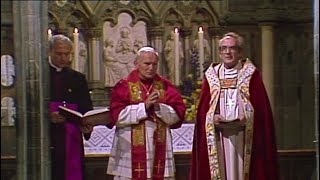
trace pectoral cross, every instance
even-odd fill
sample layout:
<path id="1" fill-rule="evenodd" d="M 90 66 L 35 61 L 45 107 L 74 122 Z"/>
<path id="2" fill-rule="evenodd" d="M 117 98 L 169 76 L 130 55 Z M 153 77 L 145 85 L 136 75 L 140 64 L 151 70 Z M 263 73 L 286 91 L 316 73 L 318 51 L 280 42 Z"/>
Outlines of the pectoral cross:
<path id="1" fill-rule="evenodd" d="M 144 172 L 144 168 L 140 168 L 141 166 L 139 162 L 138 164 L 138 168 L 135 168 L 134 171 L 137 172 L 138 172 L 138 176 L 140 179 L 140 172 Z"/>
<path id="2" fill-rule="evenodd" d="M 229 110 L 233 108 L 234 106 L 235 108 L 236 102 L 237 101 L 230 99 L 228 99 L 226 105 L 227 109 Z"/>

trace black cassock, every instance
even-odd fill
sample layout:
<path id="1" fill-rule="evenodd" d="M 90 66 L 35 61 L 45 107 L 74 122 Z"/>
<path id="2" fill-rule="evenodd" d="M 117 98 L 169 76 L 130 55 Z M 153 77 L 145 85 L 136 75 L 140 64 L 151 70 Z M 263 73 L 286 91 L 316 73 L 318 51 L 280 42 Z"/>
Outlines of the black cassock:
<path id="1" fill-rule="evenodd" d="M 51 141 L 52 180 L 81 180 L 84 176 L 84 154 L 82 133 L 78 125 L 68 120 L 64 123 L 51 123 L 50 129 Z M 50 66 L 50 111 L 56 111 L 58 106 L 63 104 L 75 109 L 82 113 L 85 113 L 93 108 L 86 79 L 84 74 L 69 68 L 65 68 L 61 71 L 57 73 L 56 69 Z M 89 139 L 91 134 L 84 134 L 85 139 Z"/>

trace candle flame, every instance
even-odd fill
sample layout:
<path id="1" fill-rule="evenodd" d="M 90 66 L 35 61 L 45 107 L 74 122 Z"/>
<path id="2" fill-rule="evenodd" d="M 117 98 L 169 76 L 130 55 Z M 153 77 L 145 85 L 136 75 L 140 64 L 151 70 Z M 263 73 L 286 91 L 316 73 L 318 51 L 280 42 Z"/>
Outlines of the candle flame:
<path id="1" fill-rule="evenodd" d="M 203 32 L 203 30 L 201 26 L 199 28 L 199 32 Z"/>
<path id="2" fill-rule="evenodd" d="M 175 28 L 174 32 L 177 33 L 178 33 L 178 28 Z"/>
<path id="3" fill-rule="evenodd" d="M 48 31 L 48 35 L 52 35 L 52 31 L 49 27 Z"/>
<path id="4" fill-rule="evenodd" d="M 78 33 L 78 29 L 76 27 L 74 30 L 74 33 Z"/>

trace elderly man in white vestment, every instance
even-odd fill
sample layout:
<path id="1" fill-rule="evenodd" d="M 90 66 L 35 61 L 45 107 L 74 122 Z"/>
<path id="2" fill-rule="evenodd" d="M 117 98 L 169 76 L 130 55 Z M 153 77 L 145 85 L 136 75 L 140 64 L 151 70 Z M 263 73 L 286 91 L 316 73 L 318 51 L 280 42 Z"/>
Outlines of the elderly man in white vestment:
<path id="1" fill-rule="evenodd" d="M 190 180 L 210 180 L 214 179 L 229 180 L 276 180 L 279 178 L 278 173 L 277 155 L 275 131 L 272 113 L 270 103 L 261 77 L 260 72 L 250 60 L 244 56 L 245 51 L 244 40 L 240 35 L 233 32 L 229 32 L 223 36 L 219 43 L 219 51 L 222 62 L 218 64 L 212 64 L 206 71 L 203 81 L 196 122 L 192 158 L 192 164 L 190 176 Z"/>
<path id="2" fill-rule="evenodd" d="M 107 173 L 113 175 L 115 179 L 135 179 L 140 180 L 150 179 L 154 180 L 171 179 L 175 179 L 175 168 L 172 144 L 172 139 L 170 129 L 180 127 L 184 119 L 186 107 L 180 94 L 176 87 L 168 80 L 156 74 L 159 58 L 158 54 L 153 47 L 142 47 L 138 52 L 135 61 L 135 69 L 126 78 L 119 81 L 115 86 L 112 92 L 110 107 L 111 119 L 111 123 L 107 126 L 111 128 L 116 125 L 115 135 L 111 154 L 109 161 Z"/>

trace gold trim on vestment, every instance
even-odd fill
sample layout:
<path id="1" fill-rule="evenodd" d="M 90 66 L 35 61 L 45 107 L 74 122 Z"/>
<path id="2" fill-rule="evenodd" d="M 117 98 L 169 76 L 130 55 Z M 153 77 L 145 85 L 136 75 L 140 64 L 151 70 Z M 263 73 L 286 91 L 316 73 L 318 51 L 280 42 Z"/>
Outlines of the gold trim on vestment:
<path id="1" fill-rule="evenodd" d="M 160 94 L 160 99 L 161 99 L 165 98 L 166 94 L 166 92 L 165 92 L 163 83 L 160 81 L 155 81 L 154 84 L 154 89 L 156 89 Z"/>
<path id="2" fill-rule="evenodd" d="M 145 128 L 144 123 L 136 125 L 132 128 L 133 137 L 132 140 L 133 146 L 140 146 L 145 145 L 145 140 L 144 142 L 145 136 Z"/>
<path id="3" fill-rule="evenodd" d="M 145 122 L 142 122 L 132 127 L 132 136 L 133 136 L 132 140 L 133 146 L 138 146 L 145 145 L 145 140 L 144 142 L 145 136 Z M 138 82 L 128 82 L 129 87 L 130 91 L 131 99 L 132 102 L 142 102 L 143 100 L 141 88 L 141 85 L 138 80 Z M 166 140 L 166 127 L 162 120 L 154 115 L 153 117 L 150 117 L 157 120 L 153 122 L 156 122 L 158 127 L 158 137 L 160 142 L 165 142 Z M 164 99 L 166 95 L 162 81 L 154 81 L 153 84 L 153 89 L 156 89 L 160 94 L 160 99 Z"/>
<path id="4" fill-rule="evenodd" d="M 206 129 L 207 145 L 209 160 L 210 171 L 211 175 L 211 179 L 222 179 L 223 172 L 219 172 L 224 168 L 219 167 L 219 161 L 217 147 L 217 140 L 219 137 L 218 133 L 215 132 L 215 126 L 213 120 L 216 107 L 217 107 L 219 96 L 222 90 L 221 80 L 220 80 L 214 67 L 210 66 L 205 74 L 209 84 L 211 96 L 210 105 L 209 111 L 207 112 L 206 119 Z M 245 133 L 244 156 L 244 180 L 248 180 L 249 178 L 250 164 L 252 148 L 253 130 L 253 118 L 254 110 L 249 100 L 250 99 L 249 86 L 252 75 L 255 70 L 254 66 L 249 59 L 246 59 L 241 70 L 240 70 L 236 86 L 240 91 L 240 95 L 243 100 L 243 106 L 245 116 L 247 120 L 246 123 Z M 227 87 L 228 88 L 233 87 L 234 80 L 223 81 L 223 88 Z M 222 66 L 222 63 L 217 66 Z"/>
<path id="5" fill-rule="evenodd" d="M 142 101 L 142 97 L 141 84 L 140 86 L 139 82 L 133 83 L 135 82 L 128 82 L 129 90 L 130 88 L 131 101 L 135 102 L 139 102 Z"/>
<path id="6" fill-rule="evenodd" d="M 232 88 L 232 89 L 236 88 L 237 82 L 237 78 L 231 78 L 227 79 L 220 79 L 220 81 L 221 89 L 225 89 Z"/>

